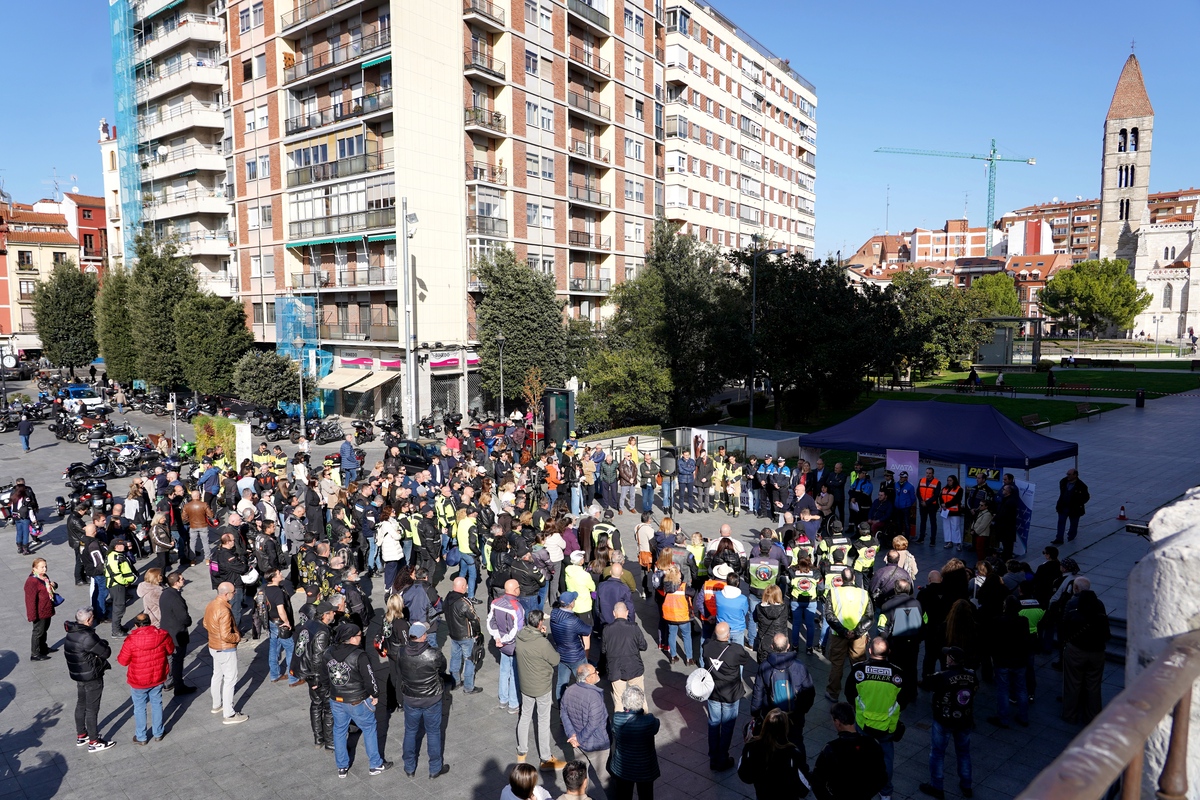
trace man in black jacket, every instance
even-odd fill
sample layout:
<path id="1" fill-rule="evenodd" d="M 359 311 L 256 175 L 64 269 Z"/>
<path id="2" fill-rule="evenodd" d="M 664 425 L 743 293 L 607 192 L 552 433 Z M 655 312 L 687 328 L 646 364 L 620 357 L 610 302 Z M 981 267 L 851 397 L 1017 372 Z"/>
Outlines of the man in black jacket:
<path id="1" fill-rule="evenodd" d="M 106 564 L 108 549 L 104 541 L 99 538 L 97 526 L 89 522 L 84 525 L 83 551 L 84 573 L 93 583 L 92 598 L 92 606 L 97 624 L 106 621 L 109 613 L 109 595 L 106 579 Z"/>
<path id="2" fill-rule="evenodd" d="M 426 735 L 430 779 L 435 779 L 449 772 L 449 766 L 442 762 L 442 724 L 444 689 L 442 675 L 446 669 L 446 660 L 442 653 L 428 645 L 426 624 L 416 621 L 409 629 L 409 640 L 399 658 L 400 682 L 403 688 L 403 701 L 405 721 L 403 760 L 405 775 L 415 777 L 418 756 L 417 745 L 422 725 Z"/>
<path id="3" fill-rule="evenodd" d="M 919 601 L 912 594 L 912 585 L 907 576 L 895 582 L 895 593 L 880 605 L 877 623 L 879 634 L 887 639 L 892 660 L 904 675 L 902 687 L 898 700 L 903 705 L 907 705 L 916 699 L 918 678 L 917 666 L 920 644 L 925 632 L 924 612 Z"/>
<path id="4" fill-rule="evenodd" d="M 482 640 L 481 623 L 471 599 L 467 594 L 468 586 L 465 577 L 454 578 L 451 592 L 446 595 L 443 605 L 452 651 L 450 661 L 450 675 L 456 686 L 461 686 L 465 694 L 474 694 L 482 692 L 481 688 L 475 686 L 475 673 L 476 667 L 472 656 L 477 642 Z M 461 670 L 462 680 L 459 680 Z"/>
<path id="5" fill-rule="evenodd" d="M 174 572 L 167 577 L 165 586 L 160 597 L 160 627 L 172 637 L 175 647 L 171 662 L 173 693 L 178 696 L 190 694 L 196 692 L 196 687 L 185 684 L 183 676 L 184 662 L 189 641 L 192 622 L 186 601 L 182 594 L 182 590 L 186 582 L 182 572 Z"/>
<path id="6" fill-rule="evenodd" d="M 86 514 L 89 506 L 85 503 L 79 503 L 71 511 L 66 520 L 68 542 L 75 554 L 75 566 L 74 575 L 75 585 L 83 585 L 88 582 L 85 574 L 83 552 L 86 544 L 84 530 L 86 523 Z"/>
<path id="7" fill-rule="evenodd" d="M 846 702 L 837 702 L 831 708 L 832 722 L 838 734 L 836 738 L 828 743 L 817 758 L 811 776 L 812 787 L 817 800 L 871 800 L 888 780 L 882 749 L 873 738 L 857 730 L 854 709 Z"/>
<path id="8" fill-rule="evenodd" d="M 369 761 L 369 775 L 380 775 L 394 764 L 383 760 L 379 753 L 374 708 L 379 699 L 379 690 L 368 658 L 361 648 L 362 630 L 354 623 L 343 623 L 337 630 L 337 643 L 326 650 L 320 662 L 319 682 L 328 695 L 332 712 L 335 761 L 339 778 L 345 778 L 349 771 L 350 761 L 347 743 L 350 721 L 354 722 L 359 729 Z"/>
<path id="9" fill-rule="evenodd" d="M 710 770 L 721 772 L 734 768 L 735 762 L 728 754 L 738 716 L 740 702 L 745 692 L 742 677 L 743 668 L 754 666 L 754 660 L 746 648 L 729 641 L 730 630 L 728 623 L 721 622 L 716 625 L 713 638 L 704 644 L 704 663 L 712 674 L 714 687 L 707 702 L 708 726 L 708 749 Z"/>
<path id="10" fill-rule="evenodd" d="M 1074 541 L 1077 535 L 1079 519 L 1085 512 L 1085 506 L 1090 500 L 1090 494 L 1086 483 L 1079 479 L 1077 469 L 1067 469 L 1065 477 L 1059 481 L 1060 494 L 1055 506 L 1058 517 L 1056 536 L 1052 545 L 1063 545 L 1064 529 L 1066 532 L 1066 541 Z"/>
<path id="11" fill-rule="evenodd" d="M 65 623 L 64 655 L 71 679 L 77 683 L 77 702 L 75 713 L 78 746 L 87 745 L 89 752 L 98 752 L 112 747 L 115 743 L 100 738 L 98 731 L 98 714 L 103 688 L 103 674 L 111 666 L 107 659 L 111 656 L 111 648 L 108 642 L 100 638 L 94 630 L 95 616 L 91 608 L 81 608 L 76 612 L 74 621 Z"/>
<path id="12" fill-rule="evenodd" d="M 781 708 L 789 717 L 789 740 L 799 749 L 802 759 L 807 762 L 803 738 L 805 716 L 815 700 L 815 687 L 806 667 L 797 660 L 795 651 L 791 650 L 787 633 L 776 633 L 772 641 L 772 650 L 764 661 L 759 664 L 754 683 L 751 706 L 751 711 L 757 718 L 761 718 L 774 708 Z"/>
<path id="13" fill-rule="evenodd" d="M 333 750 L 333 721 L 328 692 L 319 679 L 319 669 L 322 662 L 322 655 L 332 642 L 332 633 L 330 625 L 337 615 L 337 607 L 331 602 L 323 602 L 316 606 L 313 619 L 303 625 L 297 634 L 295 654 L 291 671 L 293 676 L 307 682 L 310 694 L 310 721 L 316 747 Z"/>
<path id="14" fill-rule="evenodd" d="M 618 602 L 613 609 L 614 622 L 605 627 L 602 642 L 602 651 L 606 659 L 607 677 L 612 686 L 615 712 L 625 711 L 621 698 L 627 685 L 633 685 L 644 689 L 644 665 L 640 654 L 647 649 L 646 637 L 640 627 L 630 619 L 626 603 Z"/>

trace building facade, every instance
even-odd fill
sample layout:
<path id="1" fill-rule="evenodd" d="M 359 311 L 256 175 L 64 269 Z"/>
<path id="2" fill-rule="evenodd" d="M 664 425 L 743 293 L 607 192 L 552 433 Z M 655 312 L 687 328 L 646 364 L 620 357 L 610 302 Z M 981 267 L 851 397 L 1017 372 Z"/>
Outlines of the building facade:
<path id="1" fill-rule="evenodd" d="M 106 238 L 108 256 L 107 269 L 124 268 L 124 250 L 125 246 L 122 213 L 121 173 L 117 143 L 117 129 L 102 118 L 99 125 L 100 133 L 99 143 L 101 156 Z"/>
<path id="2" fill-rule="evenodd" d="M 60 213 L 36 211 L 34 205 L 9 202 L 0 206 L 0 213 L 4 217 L 7 278 L 6 284 L 7 322 L 0 313 L 0 327 L 8 336 L 8 343 L 12 352 L 40 350 L 41 343 L 37 336 L 33 310 L 33 300 L 37 283 L 48 279 L 56 265 L 77 259 L 79 243 L 70 233 L 67 219 Z"/>
<path id="3" fill-rule="evenodd" d="M 1154 112 L 1147 94 L 1138 60 L 1132 53 L 1127 60 L 1118 81 L 1104 124 L 1101 185 L 1099 252 L 1100 259 L 1121 257 L 1131 261 L 1137 249 L 1136 234 L 1145 216 L 1148 222 L 1148 200 Z"/>

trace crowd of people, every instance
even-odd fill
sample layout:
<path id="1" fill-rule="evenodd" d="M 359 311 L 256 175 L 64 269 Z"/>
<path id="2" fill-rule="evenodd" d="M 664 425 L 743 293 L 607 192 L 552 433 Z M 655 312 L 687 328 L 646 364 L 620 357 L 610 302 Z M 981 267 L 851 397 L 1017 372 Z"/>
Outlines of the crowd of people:
<path id="1" fill-rule="evenodd" d="M 715 773 L 733 769 L 763 797 L 865 798 L 891 795 L 894 743 L 904 735 L 904 710 L 925 690 L 934 710 L 928 795 L 942 797 L 946 748 L 955 744 L 961 793 L 972 796 L 970 736 L 979 681 L 996 684 L 995 726 L 1028 725 L 1036 653 L 1059 650 L 1065 718 L 1086 723 L 1098 712 L 1107 626 L 1106 611 L 1075 563 L 1048 545 L 1037 568 L 1013 558 L 1008 534 L 996 535 L 972 570 L 956 554 L 923 576 L 911 544 L 935 541 L 939 517 L 953 545 L 949 515 L 925 510 L 957 506 L 972 527 L 1002 502 L 982 480 L 973 492 L 937 484 L 930 471 L 918 485 L 885 476 L 877 494 L 866 470 L 750 461 L 744 468 L 733 455 L 682 454 L 672 476 L 632 442 L 619 459 L 570 442 L 534 461 L 506 451 L 461 453 L 445 449 L 429 468 L 409 476 L 395 451 L 368 467 L 348 440 L 337 458 L 313 468 L 306 452 L 290 458 L 264 448 L 238 467 L 218 450 L 204 455 L 196 489 L 169 471 L 133 481 L 127 498 L 106 516 L 81 505 L 67 516 L 68 539 L 76 553 L 76 581 L 92 585 L 92 604 L 67 623 L 66 660 L 79 689 L 76 723 L 79 745 L 98 752 L 113 746 L 96 727 L 110 649 L 98 626 L 110 624 L 135 710 L 135 744 L 162 738 L 162 692 L 193 693 L 183 674 L 194 623 L 182 594 L 188 565 L 205 565 L 214 594 L 201 619 L 212 664 L 211 710 L 231 726 L 248 720 L 234 700 L 242 638 L 266 635 L 269 681 L 307 690 L 313 746 L 332 752 L 339 777 L 351 770 L 350 725 L 359 729 L 371 776 L 390 769 L 388 736 L 393 712 L 403 710 L 402 768 L 410 778 L 419 770 L 421 738 L 430 780 L 450 772 L 441 755 L 447 693 L 481 694 L 484 665 L 494 662 L 497 710 L 516 716 L 515 761 L 504 797 L 547 797 L 538 772 L 561 771 L 567 796 L 652 797 L 660 772 L 654 743 L 660 723 L 645 693 L 646 652 L 657 648 L 666 668 L 686 670 L 688 691 L 707 712 L 709 766 Z M 60 597 L 39 558 L 25 586 L 34 660 L 47 659 L 46 632 Z M 771 518 L 746 545 L 727 523 L 713 539 L 684 531 L 674 510 L 704 513 L 719 509 Z M 820 657 L 831 665 L 824 695 L 837 737 L 810 761 L 802 734 L 818 693 L 808 669 Z M 752 718 L 738 759 L 731 751 L 740 708 L 748 694 Z M 131 529 L 148 524 L 150 553 L 130 552 Z M 555 752 L 550 724 L 561 724 L 570 752 Z M 144 608 L 127 626 L 123 614 L 139 598 Z M 879 499 L 891 504 L 886 515 L 875 514 Z M 152 558 L 139 573 L 138 555 Z"/>

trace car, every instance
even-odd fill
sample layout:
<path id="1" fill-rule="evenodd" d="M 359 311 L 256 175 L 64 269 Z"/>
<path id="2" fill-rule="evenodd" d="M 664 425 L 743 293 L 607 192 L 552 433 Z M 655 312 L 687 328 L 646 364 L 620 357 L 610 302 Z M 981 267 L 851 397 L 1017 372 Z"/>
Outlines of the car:
<path id="1" fill-rule="evenodd" d="M 401 461 L 405 467 L 405 471 L 409 476 L 429 468 L 432 463 L 432 457 L 440 454 L 437 444 L 424 444 L 414 440 L 402 439 L 394 445 L 399 448 Z"/>
<path id="2" fill-rule="evenodd" d="M 83 406 L 90 409 L 103 406 L 104 402 L 91 386 L 84 384 L 73 384 L 63 387 L 62 392 L 64 399 L 76 399 L 80 401 Z"/>

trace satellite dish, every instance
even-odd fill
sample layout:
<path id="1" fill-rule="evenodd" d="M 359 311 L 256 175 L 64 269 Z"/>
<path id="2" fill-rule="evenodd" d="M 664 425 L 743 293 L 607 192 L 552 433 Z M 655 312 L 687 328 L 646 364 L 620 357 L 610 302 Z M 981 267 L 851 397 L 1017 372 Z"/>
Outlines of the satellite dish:
<path id="1" fill-rule="evenodd" d="M 73 186 L 72 188 L 72 192 L 77 194 L 81 191 L 80 190 L 78 186 Z"/>
<path id="2" fill-rule="evenodd" d="M 1052 198 L 1052 202 L 1054 203 L 1058 203 L 1059 202 L 1059 198 L 1056 196 Z"/>

